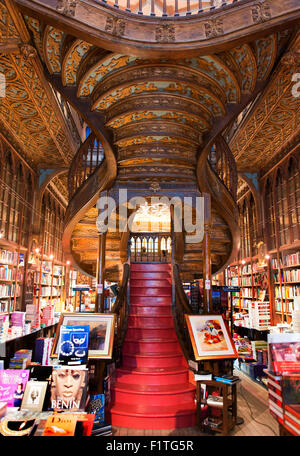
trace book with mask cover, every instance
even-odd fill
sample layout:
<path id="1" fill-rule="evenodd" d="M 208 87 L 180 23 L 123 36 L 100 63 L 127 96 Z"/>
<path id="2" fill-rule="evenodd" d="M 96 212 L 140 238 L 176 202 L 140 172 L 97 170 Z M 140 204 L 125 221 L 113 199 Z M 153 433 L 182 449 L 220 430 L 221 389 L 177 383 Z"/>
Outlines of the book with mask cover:
<path id="1" fill-rule="evenodd" d="M 88 358 L 89 327 L 89 325 L 61 325 L 60 335 L 59 358 L 59 363 L 65 365 L 83 365 L 87 364 Z"/>

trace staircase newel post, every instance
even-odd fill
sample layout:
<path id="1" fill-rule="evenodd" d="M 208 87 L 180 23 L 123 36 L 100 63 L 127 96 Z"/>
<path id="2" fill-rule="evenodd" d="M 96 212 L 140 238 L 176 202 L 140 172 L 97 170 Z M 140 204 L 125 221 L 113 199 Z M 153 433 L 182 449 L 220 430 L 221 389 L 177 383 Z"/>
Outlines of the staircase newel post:
<path id="1" fill-rule="evenodd" d="M 98 238 L 98 253 L 97 257 L 96 286 L 96 299 L 95 312 L 104 313 L 104 300 L 105 268 L 106 241 L 106 232 L 107 226 L 105 226 L 105 222 L 101 220 L 102 221 L 97 220 Z M 99 214 L 100 216 L 100 209 Z"/>
<path id="2" fill-rule="evenodd" d="M 211 204 L 210 195 L 205 193 L 203 194 L 204 200 L 204 234 L 202 243 L 203 245 L 203 285 L 204 307 L 204 312 L 208 314 L 212 313 L 212 283 L 211 260 Z"/>
<path id="3" fill-rule="evenodd" d="M 96 308 L 96 312 L 104 313 L 104 279 L 105 261 L 106 239 L 106 233 L 99 233 L 98 240 L 98 247 L 97 270 L 97 283 L 96 304 L 97 302 Z"/>

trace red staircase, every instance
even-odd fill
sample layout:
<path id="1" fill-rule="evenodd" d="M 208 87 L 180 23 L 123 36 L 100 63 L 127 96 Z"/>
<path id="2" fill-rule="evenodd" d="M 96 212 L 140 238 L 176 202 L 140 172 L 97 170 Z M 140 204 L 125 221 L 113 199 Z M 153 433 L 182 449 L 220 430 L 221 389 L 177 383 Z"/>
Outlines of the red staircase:
<path id="1" fill-rule="evenodd" d="M 130 312 L 128 322 L 128 328 L 123 348 L 122 366 L 116 370 L 116 382 L 112 387 L 112 403 L 107 415 L 112 425 L 135 429 L 173 429 L 192 426 L 196 424 L 195 387 L 188 381 L 188 367 L 178 342 L 171 312 L 171 283 L 170 264 L 132 264 L 130 280 Z"/>

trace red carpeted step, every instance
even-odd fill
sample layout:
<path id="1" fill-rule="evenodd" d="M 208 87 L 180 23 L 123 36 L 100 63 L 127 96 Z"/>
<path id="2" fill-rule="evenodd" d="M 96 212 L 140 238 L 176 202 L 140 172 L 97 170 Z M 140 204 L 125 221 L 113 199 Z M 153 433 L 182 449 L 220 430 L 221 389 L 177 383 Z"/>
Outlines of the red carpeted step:
<path id="1" fill-rule="evenodd" d="M 177 384 L 188 383 L 189 377 L 188 371 L 185 367 L 181 366 L 174 367 L 157 369 L 147 368 L 143 368 L 127 369 L 123 367 L 116 369 L 116 379 L 122 382 L 134 384 L 149 385 L 172 385 Z"/>
<path id="2" fill-rule="evenodd" d="M 132 271 L 130 275 L 131 281 L 136 279 L 141 280 L 148 280 L 146 279 L 155 280 L 166 280 L 171 281 L 171 276 L 169 272 L 168 271 L 150 272 L 144 272 L 140 271 L 138 272 Z"/>
<path id="3" fill-rule="evenodd" d="M 138 340 L 126 338 L 123 347 L 123 353 L 134 354 L 145 354 L 149 353 L 158 354 L 163 354 L 172 352 L 173 353 L 181 353 L 181 349 L 179 343 L 177 339 L 168 339 L 167 341 L 163 341 L 160 339 L 142 339 Z"/>
<path id="4" fill-rule="evenodd" d="M 166 272 L 170 272 L 171 268 L 169 264 L 151 263 L 144 264 L 140 263 L 132 263 L 131 266 L 131 271 L 134 272 L 160 272 L 158 271 Z"/>
<path id="5" fill-rule="evenodd" d="M 171 286 L 167 287 L 146 288 L 136 287 L 132 283 L 130 286 L 130 297 L 137 296 L 153 297 L 162 296 L 171 296 Z"/>
<path id="6" fill-rule="evenodd" d="M 122 363 L 123 366 L 129 368 L 144 368 L 142 367 L 151 368 L 160 368 L 169 367 L 184 366 L 184 359 L 182 353 L 157 354 L 149 354 L 145 355 L 124 353 L 123 352 Z"/>
<path id="7" fill-rule="evenodd" d="M 173 317 L 171 311 L 171 269 L 169 264 L 132 264 L 130 282 L 130 313 L 128 319 L 128 327 L 122 351 L 122 366 L 116 370 L 116 382 L 112 387 L 112 400 L 110 409 L 106 410 L 107 419 L 115 426 L 139 429 L 172 429 L 196 425 L 195 387 L 189 383 L 188 364 L 182 353 L 175 329 Z"/>
<path id="8" fill-rule="evenodd" d="M 170 305 L 168 305 L 162 306 L 164 305 L 156 306 L 144 306 L 140 305 L 140 306 L 136 305 L 132 305 L 130 308 L 130 314 L 141 316 L 155 316 L 157 317 L 162 316 L 171 315 L 171 309 Z"/>
<path id="9" fill-rule="evenodd" d="M 159 316 L 160 317 L 154 316 L 144 316 L 134 315 L 130 313 L 129 317 L 128 318 L 128 325 L 147 329 L 147 328 L 152 327 L 150 328 L 154 327 L 157 329 L 164 328 L 168 329 L 169 328 L 173 328 L 174 326 L 174 322 L 173 317 L 169 315 Z"/>
<path id="10" fill-rule="evenodd" d="M 156 406 L 123 404 L 115 403 L 110 410 L 106 411 L 106 416 L 113 426 L 125 427 L 135 429 L 173 429 L 185 427 L 191 427 L 196 425 L 196 407 L 194 402 L 189 401 L 187 404 L 181 404 L 170 406 L 163 406 L 165 405 Z"/>
<path id="11" fill-rule="evenodd" d="M 112 403 L 118 403 L 133 404 L 153 406 L 158 406 L 163 404 L 164 406 L 171 405 L 185 404 L 195 399 L 195 388 L 191 385 L 187 384 L 167 385 L 134 385 L 126 383 L 118 382 L 112 387 Z"/>
<path id="12" fill-rule="evenodd" d="M 136 279 L 132 279 L 131 282 L 131 287 L 153 288 L 168 288 L 168 290 L 170 286 L 170 282 L 166 279 Z"/>
<path id="13" fill-rule="evenodd" d="M 130 305 L 134 305 L 145 306 L 149 305 L 154 306 L 167 305 L 171 306 L 171 296 L 131 296 L 130 299 Z"/>
<path id="14" fill-rule="evenodd" d="M 176 337 L 176 333 L 174 328 L 159 328 L 155 327 L 145 328 L 140 328 L 131 326 L 128 326 L 126 336 L 130 338 L 137 339 L 162 339 L 167 340 L 171 338 Z"/>

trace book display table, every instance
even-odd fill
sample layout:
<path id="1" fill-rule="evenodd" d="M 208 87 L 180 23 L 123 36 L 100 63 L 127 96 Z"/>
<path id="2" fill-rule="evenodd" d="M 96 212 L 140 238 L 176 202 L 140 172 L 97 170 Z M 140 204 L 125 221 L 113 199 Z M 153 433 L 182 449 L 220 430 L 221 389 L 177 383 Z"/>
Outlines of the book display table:
<path id="1" fill-rule="evenodd" d="M 197 382 L 197 396 L 198 400 L 197 413 L 197 425 L 205 431 L 207 429 L 227 436 L 237 423 L 237 385 L 238 381 L 232 384 L 220 382 L 215 380 L 202 380 Z M 206 385 L 207 399 L 204 399 L 201 393 L 201 385 Z M 212 411 L 215 409 L 220 409 L 220 419 L 212 419 L 211 416 L 217 415 Z M 203 413 L 201 413 L 201 405 L 207 405 L 207 417 L 204 417 Z M 217 390 L 219 391 L 219 396 L 212 396 L 211 393 Z"/>

